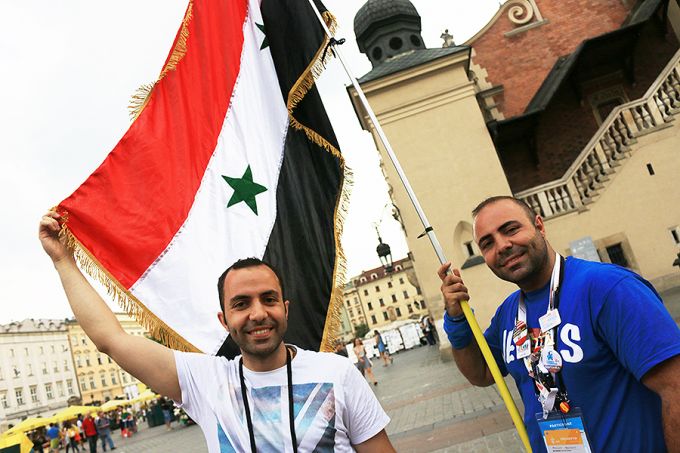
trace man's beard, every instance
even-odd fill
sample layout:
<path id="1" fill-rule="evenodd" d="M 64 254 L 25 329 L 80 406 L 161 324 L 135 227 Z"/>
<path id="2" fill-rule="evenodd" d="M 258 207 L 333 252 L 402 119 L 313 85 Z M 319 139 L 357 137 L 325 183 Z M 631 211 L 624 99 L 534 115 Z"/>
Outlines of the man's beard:
<path id="1" fill-rule="evenodd" d="M 260 324 L 252 324 L 246 325 L 239 333 L 231 329 L 230 334 L 235 342 L 243 353 L 256 357 L 265 358 L 274 353 L 279 347 L 283 340 L 283 336 L 282 331 L 285 332 L 287 326 L 280 326 L 280 324 L 275 322 L 268 322 Z M 249 332 L 258 328 L 271 328 L 272 332 L 271 337 L 265 342 L 258 343 L 248 339 Z"/>
<path id="2" fill-rule="evenodd" d="M 523 282 L 530 280 L 539 273 L 542 267 L 549 261 L 547 258 L 547 244 L 544 238 L 537 234 L 527 246 L 514 246 L 499 257 L 500 264 L 513 256 L 524 254 L 525 262 L 521 271 L 515 272 L 500 265 L 496 268 L 491 268 L 492 272 L 501 279 L 521 286 Z"/>

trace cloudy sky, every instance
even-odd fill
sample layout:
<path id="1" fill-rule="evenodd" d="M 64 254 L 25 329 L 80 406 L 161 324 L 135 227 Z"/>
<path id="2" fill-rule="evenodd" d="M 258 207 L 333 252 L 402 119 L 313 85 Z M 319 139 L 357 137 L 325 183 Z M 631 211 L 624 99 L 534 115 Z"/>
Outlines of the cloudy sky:
<path id="1" fill-rule="evenodd" d="M 103 160 L 130 125 L 127 107 L 131 95 L 141 84 L 155 81 L 167 55 L 187 4 L 187 0 L 118 0 L 114 2 L 79 0 L 60 2 L 49 0 L 23 0 L 3 3 L 3 25 L 0 29 L 0 107 L 0 195 L 5 216 L 0 224 L 2 242 L 0 268 L 0 323 L 27 318 L 70 316 L 70 310 L 49 260 L 43 253 L 37 238 L 37 223 L 43 212 L 73 192 Z M 378 166 L 378 154 L 369 135 L 361 130 L 344 88 L 349 82 L 339 62 L 333 62 L 319 82 L 322 95 L 348 163 L 355 173 L 355 182 L 343 242 L 351 276 L 380 264 L 375 252 L 377 241 L 373 225 L 378 223 L 384 240 L 391 245 L 395 259 L 405 256 L 407 249 L 398 225 L 383 208 L 389 200 Z M 441 47 L 441 32 L 448 27 L 458 44 L 463 42 L 486 24 L 499 7 L 499 0 L 412 0 L 422 17 L 424 41 L 428 47 Z M 353 30 L 353 19 L 363 0 L 326 0 L 325 4 L 339 19 L 338 37 L 348 38 L 342 50 L 356 78 L 370 70 L 370 62 L 357 50 Z"/>

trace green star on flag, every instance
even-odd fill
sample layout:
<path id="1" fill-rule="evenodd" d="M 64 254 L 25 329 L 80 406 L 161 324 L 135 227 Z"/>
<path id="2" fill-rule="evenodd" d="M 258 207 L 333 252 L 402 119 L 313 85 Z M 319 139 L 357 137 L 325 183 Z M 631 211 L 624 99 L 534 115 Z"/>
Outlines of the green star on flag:
<path id="1" fill-rule="evenodd" d="M 261 44 L 260 50 L 262 50 L 268 47 L 269 46 L 267 37 L 264 25 L 262 24 L 255 23 L 259 30 L 264 34 L 264 38 Z"/>
<path id="2" fill-rule="evenodd" d="M 258 214 L 256 200 L 256 195 L 265 192 L 267 188 L 253 181 L 252 171 L 249 164 L 241 178 L 236 178 L 222 175 L 223 178 L 234 191 L 228 203 L 227 207 L 230 207 L 238 203 L 243 202 L 257 215 Z"/>

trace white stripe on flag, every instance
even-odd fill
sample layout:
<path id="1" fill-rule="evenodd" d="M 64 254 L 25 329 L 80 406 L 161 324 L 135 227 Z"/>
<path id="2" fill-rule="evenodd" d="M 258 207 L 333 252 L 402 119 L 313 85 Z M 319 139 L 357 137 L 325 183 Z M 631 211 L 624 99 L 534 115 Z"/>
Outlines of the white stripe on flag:
<path id="1" fill-rule="evenodd" d="M 218 276 L 237 259 L 253 256 L 262 258 L 276 217 L 276 189 L 282 161 L 288 122 L 287 113 L 269 49 L 259 50 L 265 36 L 254 23 L 262 24 L 258 0 L 251 0 L 244 28 L 244 40 L 240 71 L 234 92 L 217 145 L 185 223 L 159 258 L 131 288 L 131 292 L 148 308 L 185 339 L 204 352 L 215 354 L 228 335 L 217 319 L 219 309 L 216 285 Z M 253 181 L 266 187 L 267 191 L 256 196 L 258 216 L 243 202 L 226 208 L 233 190 L 221 176 L 241 178 L 249 164 L 252 170 Z"/>

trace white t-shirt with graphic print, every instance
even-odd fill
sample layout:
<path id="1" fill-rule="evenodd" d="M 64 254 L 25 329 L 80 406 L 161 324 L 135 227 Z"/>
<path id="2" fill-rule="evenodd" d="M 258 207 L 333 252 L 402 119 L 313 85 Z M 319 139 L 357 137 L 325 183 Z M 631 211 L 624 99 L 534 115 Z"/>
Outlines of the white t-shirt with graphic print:
<path id="1" fill-rule="evenodd" d="M 314 352 L 297 348 L 297 353 L 292 361 L 292 373 L 295 429 L 299 452 L 354 452 L 352 446 L 370 439 L 387 426 L 389 419 L 366 381 L 347 358 L 335 354 Z M 250 443 L 239 379 L 239 356 L 232 360 L 208 355 L 175 351 L 175 361 L 181 389 L 182 407 L 202 428 L 210 453 L 250 452 Z M 270 372 L 253 372 L 243 366 L 248 400 L 255 433 L 256 448 L 259 453 L 274 452 L 292 452 L 289 419 L 289 410 L 286 365 Z"/>

